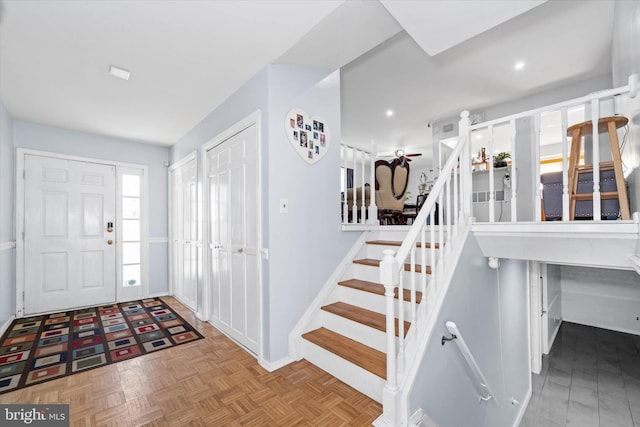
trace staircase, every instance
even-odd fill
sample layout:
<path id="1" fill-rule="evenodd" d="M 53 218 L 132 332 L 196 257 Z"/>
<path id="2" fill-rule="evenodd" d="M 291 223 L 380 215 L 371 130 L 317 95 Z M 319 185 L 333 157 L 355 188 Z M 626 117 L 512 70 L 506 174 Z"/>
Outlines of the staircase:
<path id="1" fill-rule="evenodd" d="M 386 343 L 385 288 L 380 282 L 379 266 L 385 249 L 398 250 L 407 231 L 385 231 L 369 232 L 364 243 L 344 270 L 342 276 L 314 316 L 302 336 L 303 340 L 302 349 L 304 358 L 370 397 L 382 403 L 382 394 L 387 374 L 386 361 Z M 404 318 L 410 319 L 411 303 L 411 291 L 406 288 L 403 292 L 403 302 Z M 404 321 L 401 329 L 399 320 L 396 316 L 395 323 L 395 334 L 397 338 L 401 332 L 405 337 L 411 325 L 410 321 Z M 416 265 L 412 274 L 410 264 L 405 264 L 405 280 L 408 284 L 411 276 L 420 274 L 420 266 Z M 415 296 L 416 304 L 420 304 L 423 297 L 422 292 L 416 291 Z M 395 288 L 395 298 L 398 302 L 398 289 Z M 431 268 L 426 268 L 428 275 Z"/>

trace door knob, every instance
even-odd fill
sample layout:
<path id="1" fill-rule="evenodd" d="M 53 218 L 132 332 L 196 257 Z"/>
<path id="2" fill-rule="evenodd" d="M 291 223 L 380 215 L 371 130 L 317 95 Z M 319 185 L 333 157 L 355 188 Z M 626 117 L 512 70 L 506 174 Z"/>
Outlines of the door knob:
<path id="1" fill-rule="evenodd" d="M 239 248 L 238 251 L 238 253 L 243 253 L 244 249 L 243 248 Z"/>
<path id="2" fill-rule="evenodd" d="M 110 245 L 114 244 L 113 243 L 113 240 L 107 240 L 107 244 Z"/>

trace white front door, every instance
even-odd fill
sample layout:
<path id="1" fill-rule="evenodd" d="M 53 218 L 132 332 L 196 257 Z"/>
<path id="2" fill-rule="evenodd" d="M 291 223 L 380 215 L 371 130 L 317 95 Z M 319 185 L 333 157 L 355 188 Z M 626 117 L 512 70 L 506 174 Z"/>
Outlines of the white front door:
<path id="1" fill-rule="evenodd" d="M 170 171 L 171 175 L 172 243 L 171 253 L 172 271 L 172 287 L 174 296 L 194 311 L 197 311 L 197 271 L 198 265 L 197 258 L 198 254 L 197 249 L 198 238 L 197 233 L 197 202 L 196 161 L 194 157 Z"/>
<path id="2" fill-rule="evenodd" d="M 259 275 L 258 271 L 260 263 L 258 231 L 259 205 L 258 200 L 257 125 L 253 124 L 218 145 L 207 152 L 208 202 L 210 240 L 210 269 L 209 274 L 211 285 L 211 322 L 255 354 L 258 354 L 259 326 Z"/>
<path id="3" fill-rule="evenodd" d="M 25 155 L 24 268 L 24 294 L 25 314 L 63 310 L 71 308 L 114 302 L 116 298 L 116 256 L 115 233 L 108 230 L 108 223 L 115 224 L 116 218 L 115 166 L 30 155 Z"/>

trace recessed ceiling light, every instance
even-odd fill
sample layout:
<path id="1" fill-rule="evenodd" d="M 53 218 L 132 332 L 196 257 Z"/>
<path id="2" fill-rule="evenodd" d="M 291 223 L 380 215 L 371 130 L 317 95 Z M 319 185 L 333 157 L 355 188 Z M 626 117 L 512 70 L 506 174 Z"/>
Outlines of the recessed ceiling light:
<path id="1" fill-rule="evenodd" d="M 517 70 L 522 70 L 525 66 L 525 62 L 523 61 L 517 61 L 514 65 L 514 69 Z"/>
<path id="2" fill-rule="evenodd" d="M 394 115 L 394 111 L 390 109 L 386 110 L 386 116 L 388 117 L 392 117 Z"/>
<path id="3" fill-rule="evenodd" d="M 119 78 L 128 81 L 130 77 L 131 72 L 127 70 L 113 65 L 110 65 L 109 72 L 109 74 L 117 78 Z"/>

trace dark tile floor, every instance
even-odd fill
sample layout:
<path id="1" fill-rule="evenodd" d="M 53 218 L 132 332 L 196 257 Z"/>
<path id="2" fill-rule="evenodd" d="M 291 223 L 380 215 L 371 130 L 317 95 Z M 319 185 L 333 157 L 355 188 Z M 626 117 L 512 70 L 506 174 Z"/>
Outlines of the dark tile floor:
<path id="1" fill-rule="evenodd" d="M 535 427 L 558 426 L 575 427 L 640 427 L 640 336 L 611 331 L 593 327 L 564 322 L 549 355 L 543 356 L 543 366 L 541 374 L 532 376 L 532 397 L 520 427 Z"/>

